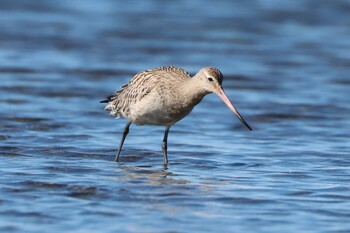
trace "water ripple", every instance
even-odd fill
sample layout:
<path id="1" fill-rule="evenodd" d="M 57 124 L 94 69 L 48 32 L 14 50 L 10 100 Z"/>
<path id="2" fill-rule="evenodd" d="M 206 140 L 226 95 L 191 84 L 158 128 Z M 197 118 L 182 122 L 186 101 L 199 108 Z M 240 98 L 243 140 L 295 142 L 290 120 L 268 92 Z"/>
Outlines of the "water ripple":
<path id="1" fill-rule="evenodd" d="M 279 3 L 272 1 L 221 1 L 214 5 L 209 1 L 165 2 L 157 0 L 123 3 L 116 1 L 63 1 L 4 1 L 0 2 L 0 67 L 0 232 L 7 232 L 126 232 L 217 232 L 220 225 L 220 232 L 349 232 L 350 203 L 349 172 L 350 131 L 349 116 L 349 32 L 347 24 L 350 6 L 347 0 L 337 0 L 321 3 L 314 1 L 286 1 Z M 215 95 L 208 95 L 189 116 L 171 128 L 168 144 L 170 165 L 164 167 L 161 146 L 164 127 L 131 127 L 118 163 L 113 162 L 126 120 L 114 120 L 99 102 L 125 83 L 139 71 L 165 65 L 181 66 L 194 75 L 202 66 L 217 66 L 224 74 L 223 87 L 232 101 L 254 130 L 250 133 Z"/>

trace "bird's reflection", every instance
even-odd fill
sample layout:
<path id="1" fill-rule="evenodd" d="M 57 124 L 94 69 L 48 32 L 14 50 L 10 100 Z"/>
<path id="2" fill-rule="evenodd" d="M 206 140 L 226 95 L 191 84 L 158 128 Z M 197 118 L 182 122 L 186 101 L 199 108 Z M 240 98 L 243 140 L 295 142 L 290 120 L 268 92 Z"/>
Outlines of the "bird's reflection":
<path id="1" fill-rule="evenodd" d="M 129 159 L 127 163 L 119 162 L 116 166 L 119 178 L 124 182 L 129 183 L 142 183 L 146 185 L 153 186 L 176 185 L 185 185 L 190 183 L 190 181 L 182 177 L 171 169 L 172 165 L 173 166 L 179 165 L 176 163 L 171 163 L 170 165 L 166 164 L 160 164 L 155 159 L 154 164 L 144 165 L 144 161 L 138 165 L 131 165 Z"/>

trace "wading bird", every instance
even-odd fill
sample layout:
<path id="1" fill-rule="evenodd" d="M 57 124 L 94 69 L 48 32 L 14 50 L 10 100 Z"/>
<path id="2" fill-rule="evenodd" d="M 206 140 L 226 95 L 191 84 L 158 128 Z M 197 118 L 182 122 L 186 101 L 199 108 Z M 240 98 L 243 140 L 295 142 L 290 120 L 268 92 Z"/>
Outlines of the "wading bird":
<path id="1" fill-rule="evenodd" d="M 129 131 L 129 127 L 133 123 L 137 125 L 158 125 L 166 127 L 162 144 L 162 149 L 164 157 L 164 164 L 168 164 L 167 147 L 167 140 L 170 127 L 189 114 L 192 110 L 207 94 L 216 93 L 246 127 L 250 130 L 252 129 L 243 118 L 227 97 L 222 87 L 223 75 L 218 69 L 211 67 L 202 68 L 198 73 L 191 77 L 189 73 L 180 68 L 172 66 L 167 66 L 143 71 L 135 75 L 128 84 L 122 86 L 120 90 L 116 91 L 114 95 L 110 96 L 105 100 L 100 103 L 108 103 L 104 110 L 110 110 L 110 114 L 118 118 L 122 117 L 129 120 L 125 127 L 115 160 L 118 163 L 121 150 L 125 139 Z"/>

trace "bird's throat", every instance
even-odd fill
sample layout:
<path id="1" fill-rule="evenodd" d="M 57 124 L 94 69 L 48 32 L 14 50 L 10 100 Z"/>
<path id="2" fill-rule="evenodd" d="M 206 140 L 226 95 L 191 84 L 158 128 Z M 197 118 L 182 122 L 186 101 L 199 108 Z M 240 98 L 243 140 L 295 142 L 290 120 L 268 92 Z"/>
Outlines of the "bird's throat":
<path id="1" fill-rule="evenodd" d="M 207 90 L 203 89 L 202 85 L 196 80 L 196 76 L 192 78 L 187 80 L 181 87 L 180 93 L 185 97 L 183 98 L 187 105 L 194 106 L 198 104 L 209 92 Z"/>

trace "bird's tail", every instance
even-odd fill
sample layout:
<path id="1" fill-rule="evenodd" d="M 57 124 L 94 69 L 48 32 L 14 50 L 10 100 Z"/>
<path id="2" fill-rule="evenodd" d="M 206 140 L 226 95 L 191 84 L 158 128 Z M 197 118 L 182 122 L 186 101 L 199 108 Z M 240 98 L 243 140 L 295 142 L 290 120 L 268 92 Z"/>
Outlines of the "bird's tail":
<path id="1" fill-rule="evenodd" d="M 112 99 L 114 96 L 115 95 L 110 95 L 112 96 L 108 96 L 105 100 L 100 101 L 100 103 L 109 103 Z"/>

